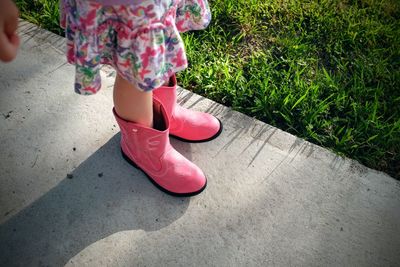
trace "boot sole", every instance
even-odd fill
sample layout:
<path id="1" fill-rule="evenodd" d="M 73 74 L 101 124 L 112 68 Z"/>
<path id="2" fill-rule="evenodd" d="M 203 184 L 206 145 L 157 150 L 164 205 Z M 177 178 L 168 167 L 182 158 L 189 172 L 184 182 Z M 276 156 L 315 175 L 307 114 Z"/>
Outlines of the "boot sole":
<path id="1" fill-rule="evenodd" d="M 175 197 L 189 197 L 194 196 L 199 194 L 206 188 L 207 184 L 207 179 L 205 185 L 199 190 L 194 192 L 186 193 L 177 193 L 169 191 L 166 189 L 162 187 L 157 183 L 142 169 L 133 161 L 123 152 L 122 147 L 121 149 L 121 153 L 123 157 L 130 165 L 139 170 L 143 172 L 146 176 L 157 188 L 165 193 Z"/>
<path id="2" fill-rule="evenodd" d="M 177 139 L 177 140 L 189 143 L 202 143 L 210 141 L 215 139 L 222 133 L 223 129 L 223 125 L 221 121 L 217 118 L 220 124 L 220 128 L 218 132 L 216 134 L 209 138 L 200 140 L 193 140 L 187 139 L 171 134 L 169 135 L 171 136 L 175 139 Z"/>

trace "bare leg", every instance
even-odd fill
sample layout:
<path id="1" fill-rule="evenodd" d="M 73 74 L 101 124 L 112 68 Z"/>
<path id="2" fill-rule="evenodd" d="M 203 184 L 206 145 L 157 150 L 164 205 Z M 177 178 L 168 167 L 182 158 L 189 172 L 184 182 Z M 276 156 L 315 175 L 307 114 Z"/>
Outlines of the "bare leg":
<path id="1" fill-rule="evenodd" d="M 113 96 L 115 109 L 118 115 L 125 120 L 133 122 L 149 127 L 153 127 L 153 111 L 152 92 L 142 92 L 137 88 L 117 74 L 114 86 Z"/>

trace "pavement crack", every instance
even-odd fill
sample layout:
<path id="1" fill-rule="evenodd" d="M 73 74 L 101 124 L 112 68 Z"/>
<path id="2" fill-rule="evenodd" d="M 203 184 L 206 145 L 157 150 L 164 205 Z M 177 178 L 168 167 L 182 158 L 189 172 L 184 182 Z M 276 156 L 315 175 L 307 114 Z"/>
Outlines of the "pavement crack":
<path id="1" fill-rule="evenodd" d="M 31 167 L 32 169 L 36 164 L 38 159 L 38 155 L 37 155 L 33 164 Z"/>

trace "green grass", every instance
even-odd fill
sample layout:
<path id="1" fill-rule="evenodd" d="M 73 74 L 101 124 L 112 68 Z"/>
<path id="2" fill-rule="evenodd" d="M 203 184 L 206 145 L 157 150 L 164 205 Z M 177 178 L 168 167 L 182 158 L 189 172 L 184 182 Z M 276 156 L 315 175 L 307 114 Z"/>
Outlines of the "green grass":
<path id="1" fill-rule="evenodd" d="M 59 9 L 59 0 L 14 0 L 20 10 L 20 14 L 21 18 L 25 19 L 46 29 L 60 35 L 64 35 L 64 31 L 60 28 L 59 23 L 60 12 Z"/>
<path id="2" fill-rule="evenodd" d="M 396 0 L 309 0 L 305 1 L 289 0 L 210 0 L 214 20 L 207 30 L 183 34 L 190 63 L 189 68 L 178 75 L 181 84 L 186 88 L 322 146 L 329 148 L 339 154 L 355 159 L 372 168 L 384 171 L 396 178 L 400 177 L 400 2 Z M 52 0 L 36 0 L 34 6 L 22 11 L 25 18 L 60 34 L 55 18 L 59 12 L 50 8 Z M 19 5 L 23 6 L 23 0 L 19 0 Z"/>

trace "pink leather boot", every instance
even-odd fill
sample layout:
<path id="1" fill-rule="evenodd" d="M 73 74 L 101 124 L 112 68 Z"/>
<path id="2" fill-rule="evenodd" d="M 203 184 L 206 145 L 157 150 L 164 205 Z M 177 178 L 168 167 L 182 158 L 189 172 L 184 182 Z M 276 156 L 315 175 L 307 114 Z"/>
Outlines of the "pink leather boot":
<path id="1" fill-rule="evenodd" d="M 133 166 L 142 170 L 147 176 L 153 184 L 163 191 L 171 195 L 184 197 L 198 194 L 205 189 L 207 182 L 206 178 L 202 171 L 198 167 L 183 156 L 170 145 L 169 138 L 169 121 L 166 112 L 161 103 L 154 99 L 153 102 L 155 112 L 154 117 L 159 119 L 163 124 L 159 130 L 146 127 L 136 123 L 126 121 L 119 117 L 113 108 L 113 112 L 121 130 L 121 148 L 123 157 Z"/>
<path id="2" fill-rule="evenodd" d="M 183 141 L 194 142 L 202 142 L 209 141 L 219 136 L 222 130 L 222 123 L 215 117 L 209 114 L 195 111 L 184 108 L 177 104 L 177 84 L 175 74 L 171 78 L 172 86 L 163 86 L 153 91 L 153 96 L 162 103 L 166 110 L 170 120 L 170 134 L 176 138 Z"/>

